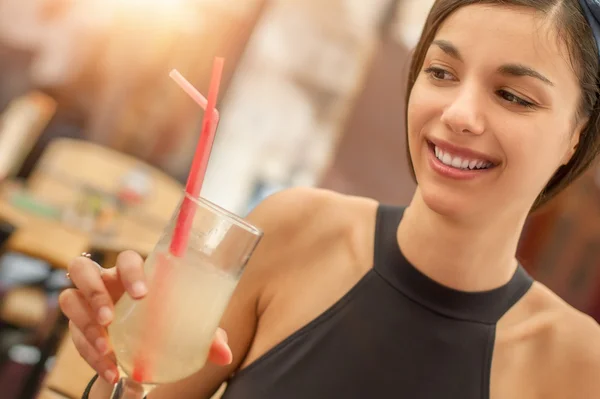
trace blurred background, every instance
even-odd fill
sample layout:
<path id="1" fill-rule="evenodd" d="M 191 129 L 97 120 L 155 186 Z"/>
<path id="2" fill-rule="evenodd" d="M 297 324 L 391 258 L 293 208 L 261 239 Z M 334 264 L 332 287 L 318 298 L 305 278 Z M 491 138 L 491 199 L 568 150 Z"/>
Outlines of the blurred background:
<path id="1" fill-rule="evenodd" d="M 148 255 L 180 197 L 200 131 L 202 112 L 168 77 L 169 70 L 176 68 L 202 92 L 206 94 L 214 56 L 227 59 L 218 107 L 222 116 L 202 195 L 229 210 L 244 215 L 267 195 L 290 186 L 318 186 L 350 194 L 372 197 L 384 203 L 407 204 L 415 188 L 409 174 L 405 154 L 403 107 L 408 62 L 432 0 L 0 0 L 0 298 L 0 398 L 5 399 L 78 399 L 93 373 L 78 357 L 65 332 L 66 322 L 55 303 L 59 292 L 70 285 L 63 272 L 69 261 L 80 253 L 89 251 L 100 264 L 111 266 L 117 253 L 129 248 Z M 519 249 L 519 257 L 529 272 L 575 306 L 600 321 L 600 168 L 596 165 L 572 187 L 529 219 Z"/>

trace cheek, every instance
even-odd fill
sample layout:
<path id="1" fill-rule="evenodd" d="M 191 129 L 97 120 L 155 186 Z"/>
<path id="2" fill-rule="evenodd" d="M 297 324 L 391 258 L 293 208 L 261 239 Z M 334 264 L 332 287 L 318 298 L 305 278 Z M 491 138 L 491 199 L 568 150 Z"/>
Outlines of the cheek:
<path id="1" fill-rule="evenodd" d="M 538 194 L 560 165 L 563 154 L 567 144 L 563 134 L 556 131 L 556 127 L 540 121 L 529 123 L 525 126 L 521 123 L 510 126 L 505 121 L 497 131 L 504 133 L 497 136 L 498 141 L 505 154 L 506 160 L 506 172 L 513 182 L 518 182 L 516 186 L 521 186 L 523 191 L 531 191 Z"/>
<path id="2" fill-rule="evenodd" d="M 407 122 L 409 137 L 413 137 L 420 134 L 422 130 L 426 128 L 440 119 L 443 109 L 442 98 L 437 92 L 437 95 L 427 88 L 427 83 L 422 81 L 422 78 L 418 78 L 414 86 L 408 103 Z"/>
<path id="3" fill-rule="evenodd" d="M 439 102 L 439 97 L 427 90 L 426 85 L 418 79 L 414 86 L 409 100 L 407 112 L 407 131 L 408 145 L 415 170 L 420 168 L 416 165 L 420 162 L 422 146 L 422 139 L 424 132 L 431 132 L 437 121 L 439 121 L 442 113 L 443 107 Z"/>

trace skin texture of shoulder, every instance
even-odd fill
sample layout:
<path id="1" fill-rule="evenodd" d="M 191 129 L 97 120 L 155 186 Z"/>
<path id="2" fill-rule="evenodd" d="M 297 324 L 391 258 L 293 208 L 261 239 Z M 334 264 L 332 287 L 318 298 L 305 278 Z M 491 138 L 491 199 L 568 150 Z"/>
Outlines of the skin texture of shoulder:
<path id="1" fill-rule="evenodd" d="M 577 388 L 579 398 L 600 398 L 600 327 L 595 321 L 590 318 L 577 315 L 569 318 L 565 318 L 565 324 L 570 325 L 573 330 L 571 333 L 574 338 L 573 346 L 568 349 L 567 356 L 572 359 L 572 385 Z"/>
<path id="2" fill-rule="evenodd" d="M 319 254 L 319 248 L 327 245 L 330 239 L 340 233 L 343 228 L 339 221 L 345 199 L 342 195 L 330 191 L 310 188 L 292 188 L 272 195 L 259 204 L 249 215 L 248 220 L 263 230 L 264 237 L 255 255 L 254 269 L 260 268 L 264 274 L 264 280 L 267 287 L 262 287 L 258 302 L 258 314 L 261 315 L 275 293 L 270 291 L 270 287 L 279 292 L 280 279 L 285 277 L 297 263 L 289 261 L 309 257 L 314 253 Z"/>
<path id="3" fill-rule="evenodd" d="M 497 324 L 495 344 L 492 361 L 491 399 L 511 398 L 520 399 L 555 399 L 572 398 L 591 399 L 600 398 L 600 328 L 594 320 L 573 308 L 542 284 L 536 281 L 529 291 Z"/>
<path id="4" fill-rule="evenodd" d="M 529 305 L 534 312 L 532 319 L 533 325 L 539 326 L 534 331 L 531 348 L 533 356 L 533 371 L 537 377 L 544 398 L 572 398 L 591 399 L 600 398 L 600 327 L 595 320 L 572 307 L 543 285 L 539 283 L 535 283 L 532 289 Z"/>
<path id="5" fill-rule="evenodd" d="M 549 351 L 549 362 L 555 366 L 546 370 L 549 380 L 555 382 L 553 397 L 560 398 L 565 398 L 569 397 L 587 399 L 600 398 L 600 327 L 595 320 L 571 307 L 546 288 L 543 295 L 548 298 L 549 308 L 556 314 L 549 332 L 546 337 L 549 348 L 557 348 L 553 351 Z"/>

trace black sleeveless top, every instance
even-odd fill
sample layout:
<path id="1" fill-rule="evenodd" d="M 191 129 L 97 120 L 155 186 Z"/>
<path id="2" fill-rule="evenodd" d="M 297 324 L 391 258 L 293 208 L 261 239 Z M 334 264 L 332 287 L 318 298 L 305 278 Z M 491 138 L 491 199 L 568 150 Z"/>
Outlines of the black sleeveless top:
<path id="1" fill-rule="evenodd" d="M 490 372 L 494 346 L 496 322 L 531 288 L 532 279 L 520 265 L 507 285 L 489 291 L 473 293 L 462 292 L 440 285 L 417 270 L 404 258 L 397 244 L 396 231 L 403 214 L 403 208 L 380 206 L 377 215 L 374 266 L 346 295 L 321 315 L 231 378 L 223 399 L 345 399 L 392 398 L 421 399 L 489 399 Z M 434 243 L 423 250 L 436 250 Z"/>

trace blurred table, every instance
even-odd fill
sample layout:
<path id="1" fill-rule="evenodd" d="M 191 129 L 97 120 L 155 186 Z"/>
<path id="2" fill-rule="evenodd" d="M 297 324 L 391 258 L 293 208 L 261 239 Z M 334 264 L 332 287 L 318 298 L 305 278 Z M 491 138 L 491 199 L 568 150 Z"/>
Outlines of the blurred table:
<path id="1" fill-rule="evenodd" d="M 121 215 L 115 221 L 113 234 L 107 235 L 99 235 L 67 225 L 61 220 L 41 215 L 15 205 L 11 201 L 8 195 L 3 195 L 7 187 L 14 186 L 13 182 L 7 182 L 0 186 L 0 219 L 11 223 L 16 229 L 11 238 L 12 242 L 19 241 L 18 248 L 9 245 L 10 249 L 36 256 L 42 249 L 46 254 L 43 258 L 51 257 L 48 261 L 55 264 L 52 260 L 57 259 L 62 265 L 65 256 L 71 258 L 81 253 L 80 249 L 83 244 L 86 249 L 91 249 L 103 252 L 118 252 L 128 249 L 133 250 L 145 256 L 151 252 L 162 231 L 162 225 L 155 223 L 148 225 L 135 216 Z M 30 249 L 36 253 L 30 253 Z"/>
<path id="2" fill-rule="evenodd" d="M 6 181 L 0 184 L 0 218 L 16 226 L 15 234 L 29 237 L 19 240 L 25 243 L 19 247 L 31 245 L 38 257 L 40 250 L 33 247 L 45 242 L 49 254 L 53 259 L 59 259 L 63 256 L 73 257 L 79 255 L 77 242 L 87 241 L 86 247 L 104 253 L 115 253 L 128 249 L 133 250 L 144 256 L 151 252 L 182 195 L 183 188 L 178 181 L 132 157 L 89 142 L 69 139 L 58 139 L 50 144 L 31 175 L 26 185 L 15 181 Z M 142 171 L 148 187 L 147 192 L 140 202 L 119 210 L 110 220 L 110 232 L 103 233 L 72 223 L 65 223 L 64 212 L 75 205 L 87 191 L 109 198 L 116 199 L 126 176 L 132 172 Z M 35 201 L 39 204 L 28 207 L 14 200 L 15 195 L 27 197 L 26 201 Z M 41 212 L 39 206 L 48 208 Z"/>
<path id="3" fill-rule="evenodd" d="M 21 225 L 17 225 L 17 229 L 9 238 L 6 244 L 6 248 L 12 251 L 25 254 L 35 258 L 42 259 L 47 262 L 55 268 L 66 269 L 73 258 L 84 252 L 88 252 L 91 246 L 89 236 L 73 229 L 66 228 L 58 223 L 44 220 L 39 220 Z"/>

